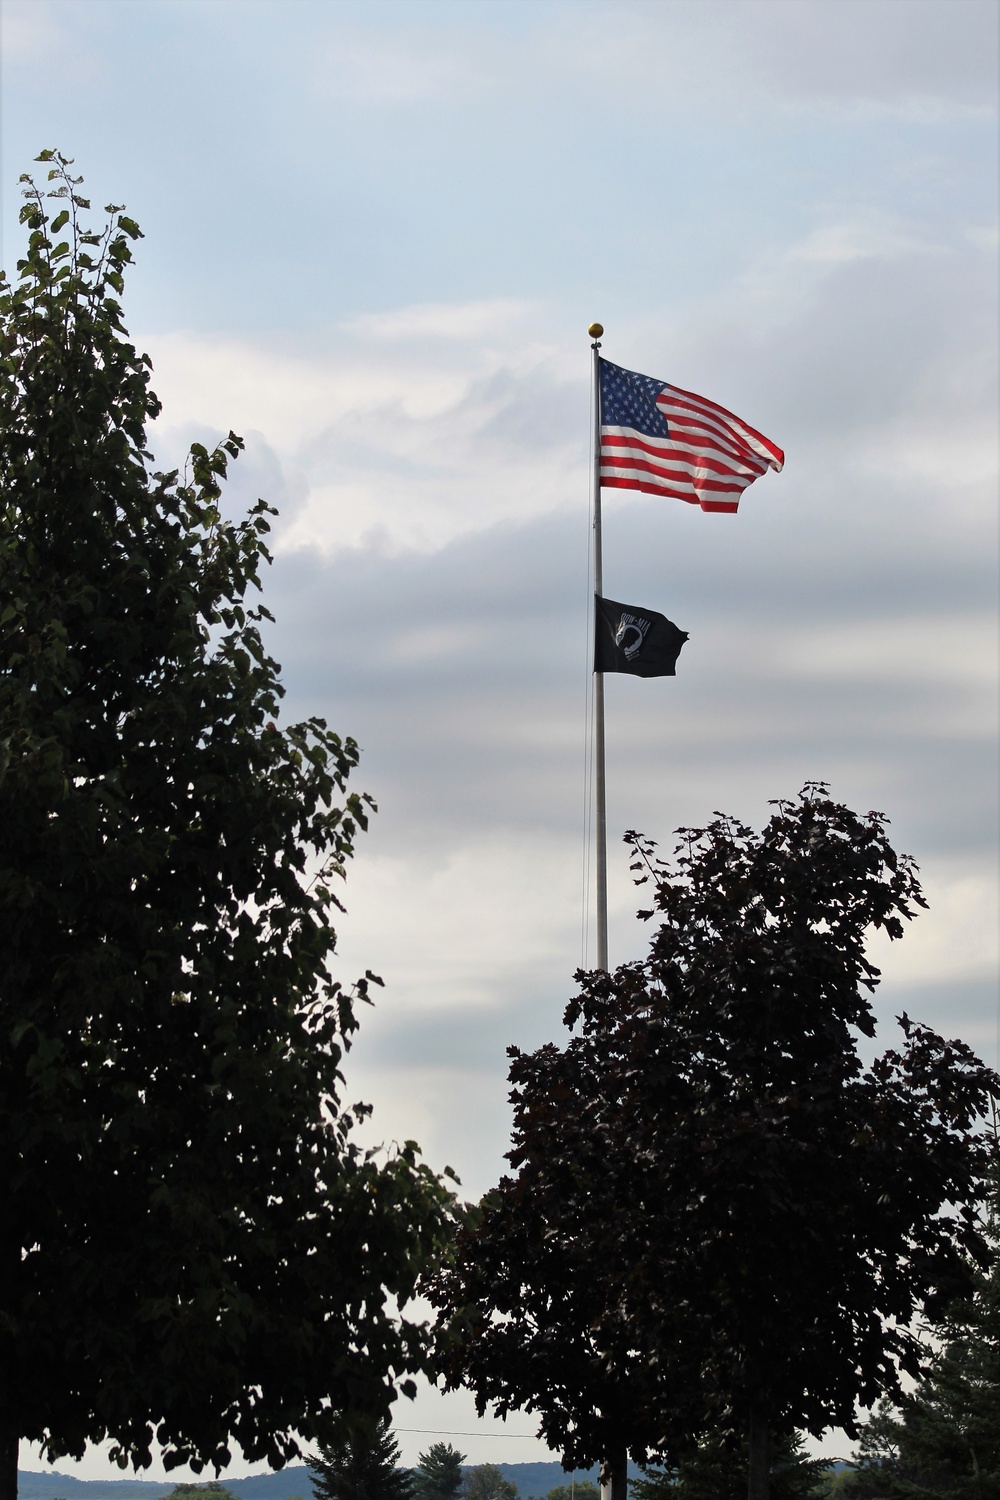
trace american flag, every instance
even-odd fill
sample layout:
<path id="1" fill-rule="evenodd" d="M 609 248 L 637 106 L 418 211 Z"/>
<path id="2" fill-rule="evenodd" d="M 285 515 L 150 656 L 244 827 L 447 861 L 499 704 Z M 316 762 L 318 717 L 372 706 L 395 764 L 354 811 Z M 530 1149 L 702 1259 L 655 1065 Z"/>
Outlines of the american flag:
<path id="1" fill-rule="evenodd" d="M 601 358 L 601 439 L 600 470 L 602 486 L 630 488 L 699 504 L 704 511 L 736 512 L 743 490 L 768 469 L 782 470 L 785 455 L 777 446 L 720 405 L 682 389 L 623 368 Z"/>

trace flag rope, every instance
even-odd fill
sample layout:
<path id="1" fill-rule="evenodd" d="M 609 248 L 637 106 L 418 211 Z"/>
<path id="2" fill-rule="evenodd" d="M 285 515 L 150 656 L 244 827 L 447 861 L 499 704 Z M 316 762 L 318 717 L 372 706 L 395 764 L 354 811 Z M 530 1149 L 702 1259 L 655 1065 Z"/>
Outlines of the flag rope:
<path id="1" fill-rule="evenodd" d="M 592 643 L 594 631 L 594 591 L 592 565 L 591 536 L 593 525 L 593 474 L 589 495 L 586 555 L 586 635 L 584 656 L 585 678 L 583 791 L 583 838 L 581 928 L 581 967 L 587 969 L 589 960 L 590 924 L 590 901 L 593 829 L 593 696 Z"/>

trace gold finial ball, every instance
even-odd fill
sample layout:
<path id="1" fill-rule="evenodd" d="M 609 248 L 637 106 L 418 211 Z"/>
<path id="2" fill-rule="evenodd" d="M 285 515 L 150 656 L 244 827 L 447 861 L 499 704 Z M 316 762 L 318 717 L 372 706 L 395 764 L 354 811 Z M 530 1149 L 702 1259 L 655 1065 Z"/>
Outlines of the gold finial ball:
<path id="1" fill-rule="evenodd" d="M 588 326 L 588 335 L 595 339 L 601 338 L 604 333 L 604 326 L 597 321 Z"/>

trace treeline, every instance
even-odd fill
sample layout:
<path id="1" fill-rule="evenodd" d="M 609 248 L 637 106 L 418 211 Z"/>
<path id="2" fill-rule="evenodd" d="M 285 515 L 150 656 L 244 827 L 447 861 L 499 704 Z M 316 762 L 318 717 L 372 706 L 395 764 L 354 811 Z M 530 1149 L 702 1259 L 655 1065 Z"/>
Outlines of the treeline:
<path id="1" fill-rule="evenodd" d="M 399 1465 L 399 1447 L 387 1422 L 371 1428 L 356 1430 L 336 1447 L 326 1446 L 309 1466 L 315 1500 L 521 1500 L 518 1488 L 495 1464 L 465 1466 L 465 1455 L 448 1443 L 436 1443 L 419 1455 L 417 1466 L 410 1470 Z M 552 1488 L 544 1500 L 571 1500 L 571 1495 L 582 1500 L 597 1500 L 597 1488 L 586 1480 Z"/>
<path id="2" fill-rule="evenodd" d="M 466 1466 L 466 1456 L 448 1444 L 436 1443 L 418 1457 L 418 1465 L 410 1470 L 400 1465 L 398 1444 L 385 1424 L 348 1438 L 336 1447 L 327 1446 L 309 1468 L 312 1494 L 318 1500 L 522 1500 L 518 1486 L 494 1464 Z M 227 1486 L 216 1481 L 204 1483 L 178 1483 L 163 1500 L 239 1500 Z M 543 1497 L 527 1496 L 524 1500 L 598 1500 L 598 1487 L 586 1478 L 551 1487 Z M 289 1495 L 286 1500 L 307 1500 L 301 1495 Z"/>

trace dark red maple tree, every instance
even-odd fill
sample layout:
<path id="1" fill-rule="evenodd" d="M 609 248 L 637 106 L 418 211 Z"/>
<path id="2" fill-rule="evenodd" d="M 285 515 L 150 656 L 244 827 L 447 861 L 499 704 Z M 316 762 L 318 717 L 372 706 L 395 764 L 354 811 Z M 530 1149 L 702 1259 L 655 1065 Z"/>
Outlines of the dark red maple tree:
<path id="1" fill-rule="evenodd" d="M 526 1055 L 512 1048 L 513 1173 L 488 1195 L 459 1237 L 453 1261 L 431 1287 L 441 1318 L 441 1367 L 451 1384 L 470 1384 L 481 1408 L 536 1410 L 544 1437 L 574 1467 L 605 1461 L 616 1500 L 624 1500 L 627 1456 L 673 1458 L 708 1430 L 749 1439 L 749 1500 L 767 1500 L 770 1442 L 797 1429 L 854 1428 L 855 1413 L 920 1365 L 916 1321 L 968 1287 L 969 1267 L 986 1256 L 975 1208 L 985 1192 L 990 1150 L 980 1117 L 999 1080 L 967 1048 L 901 1016 L 902 1043 L 865 1069 L 858 1055 L 859 1037 L 875 1035 L 870 998 L 880 976 L 864 949 L 873 928 L 896 940 L 923 901 L 913 861 L 891 850 L 882 814 L 857 816 L 816 783 L 776 808 L 761 834 L 721 815 L 704 830 L 683 830 L 673 866 L 659 859 L 651 842 L 629 834 L 640 882 L 650 882 L 658 924 L 647 956 L 615 971 L 579 973 L 580 992 L 566 1010 L 569 1042 Z"/>

